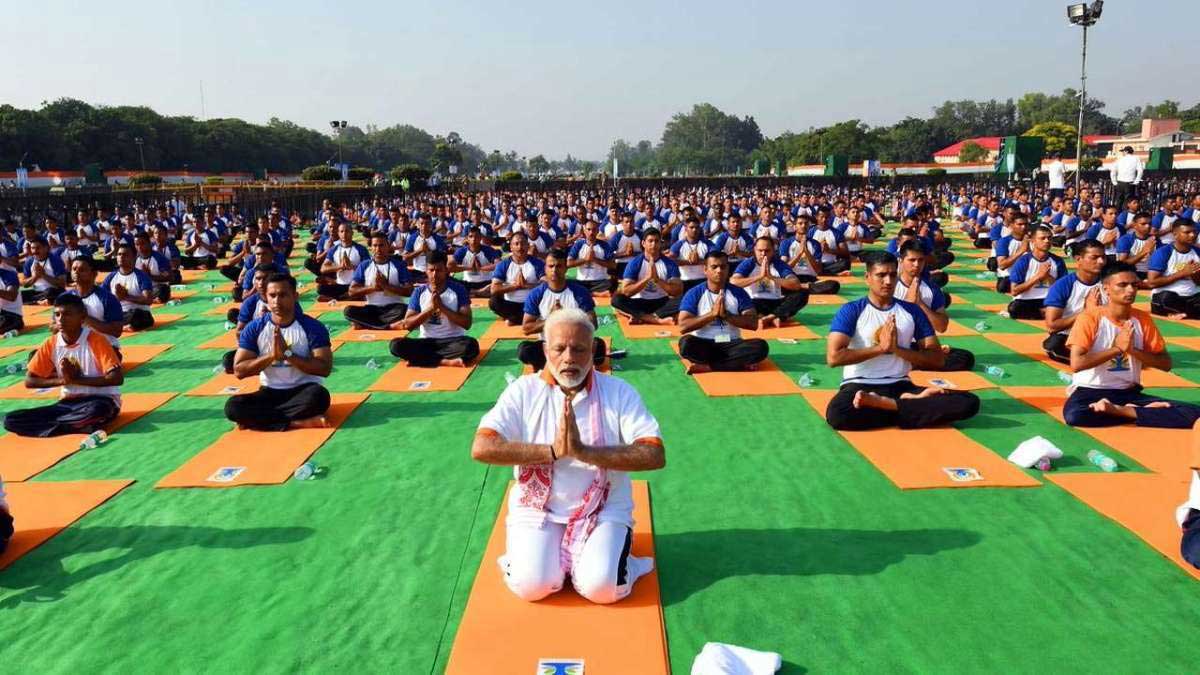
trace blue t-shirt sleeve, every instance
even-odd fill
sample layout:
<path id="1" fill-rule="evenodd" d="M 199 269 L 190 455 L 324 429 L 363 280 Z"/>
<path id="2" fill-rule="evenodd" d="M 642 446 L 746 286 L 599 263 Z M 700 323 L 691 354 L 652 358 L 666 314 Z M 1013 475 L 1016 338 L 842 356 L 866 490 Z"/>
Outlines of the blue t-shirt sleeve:
<path id="1" fill-rule="evenodd" d="M 540 316 L 539 305 L 547 287 L 543 284 L 537 286 L 527 294 L 523 304 L 523 313 L 532 316 L 536 317 Z"/>
<path id="2" fill-rule="evenodd" d="M 694 287 L 686 292 L 681 300 L 679 307 L 680 311 L 685 312 L 694 316 L 699 315 L 698 301 L 700 296 L 705 291 L 705 286 L 702 284 Z"/>
<path id="3" fill-rule="evenodd" d="M 644 258 L 642 257 L 637 257 L 630 260 L 626 265 L 621 278 L 632 281 L 636 281 L 640 270 L 641 262 Z"/>
<path id="4" fill-rule="evenodd" d="M 258 297 L 257 295 L 244 299 L 239 308 L 237 322 L 243 324 L 249 324 L 252 320 L 254 309 L 258 302 Z"/>
<path id="5" fill-rule="evenodd" d="M 754 309 L 754 305 L 748 293 L 742 288 L 733 286 L 726 287 L 730 290 L 736 299 L 737 307 L 737 312 L 739 315 L 750 310 Z"/>
<path id="6" fill-rule="evenodd" d="M 265 315 L 248 324 L 238 336 L 238 348 L 247 350 L 255 354 L 259 354 L 259 349 L 257 340 L 264 327 L 268 317 Z"/>
<path id="7" fill-rule="evenodd" d="M 153 283 L 148 274 L 141 270 L 135 270 L 134 272 L 139 288 L 144 292 L 151 292 L 153 289 Z"/>
<path id="8" fill-rule="evenodd" d="M 590 293 L 584 288 L 578 285 L 572 285 L 570 288 L 580 309 L 585 312 L 593 312 L 595 309 L 595 303 Z"/>
<path id="9" fill-rule="evenodd" d="M 1010 280 L 1013 285 L 1018 285 L 1025 282 L 1031 258 L 1030 254 L 1024 254 L 1009 268 L 1009 276 Z"/>
<path id="10" fill-rule="evenodd" d="M 455 293 L 457 304 L 459 308 L 469 307 L 471 303 L 468 291 L 464 285 L 455 282 L 452 286 Z"/>
<path id="11" fill-rule="evenodd" d="M 1070 296 L 1074 282 L 1073 278 L 1064 276 L 1059 278 L 1050 288 L 1043 302 L 1044 307 L 1065 308 Z"/>
<path id="12" fill-rule="evenodd" d="M 851 337 L 855 334 L 857 322 L 862 310 L 862 304 L 865 300 L 860 300 L 842 305 L 835 315 L 831 323 L 830 330 L 831 333 L 840 333 Z"/>
<path id="13" fill-rule="evenodd" d="M 755 268 L 755 260 L 748 258 L 740 262 L 733 274 L 744 277 L 752 274 Z"/>
<path id="14" fill-rule="evenodd" d="M 365 275 L 365 271 L 368 266 L 373 263 L 369 260 L 364 260 L 358 264 L 355 269 L 352 276 L 352 283 L 358 285 L 366 285 Z"/>
<path id="15" fill-rule="evenodd" d="M 1173 247 L 1172 245 L 1162 245 L 1152 254 L 1148 263 L 1148 270 L 1157 272 L 1165 275 Z"/>
<path id="16" fill-rule="evenodd" d="M 507 270 L 511 259 L 505 259 L 498 264 L 494 269 L 492 273 L 492 279 L 497 280 L 503 283 L 506 281 Z"/>
<path id="17" fill-rule="evenodd" d="M 1131 233 L 1122 236 L 1117 240 L 1116 249 L 1116 254 L 1127 254 L 1131 253 L 1134 238 Z"/>
<path id="18" fill-rule="evenodd" d="M 314 350 L 319 348 L 330 347 L 331 343 L 328 330 L 323 323 L 312 317 L 305 315 L 300 315 L 300 319 L 302 323 L 302 327 L 308 338 L 309 348 Z"/>
<path id="19" fill-rule="evenodd" d="M 930 306 L 930 309 L 935 312 L 942 310 L 946 307 L 946 298 L 945 294 L 941 288 L 935 284 L 928 284 L 932 294 Z"/>
<path id="20" fill-rule="evenodd" d="M 1054 261 L 1056 272 L 1055 278 L 1059 279 L 1064 277 L 1067 273 L 1067 268 L 1065 263 L 1062 258 L 1055 257 Z"/>

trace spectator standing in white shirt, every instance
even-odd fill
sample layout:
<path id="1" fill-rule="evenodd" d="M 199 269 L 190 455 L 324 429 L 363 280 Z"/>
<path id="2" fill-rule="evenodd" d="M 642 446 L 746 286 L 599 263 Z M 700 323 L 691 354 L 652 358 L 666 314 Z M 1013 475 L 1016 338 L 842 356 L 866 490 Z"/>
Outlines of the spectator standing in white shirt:
<path id="1" fill-rule="evenodd" d="M 1053 153 L 1051 157 L 1053 161 L 1047 166 L 1049 195 L 1052 201 L 1055 197 L 1062 198 L 1065 194 L 1065 185 L 1066 169 L 1065 165 L 1062 161 L 1059 153 Z"/>
<path id="2" fill-rule="evenodd" d="M 1133 154 L 1132 146 L 1125 146 L 1122 150 L 1122 155 L 1112 166 L 1110 172 L 1112 183 L 1116 187 L 1114 203 L 1120 205 L 1126 204 L 1129 198 L 1136 195 L 1137 185 L 1139 185 L 1142 178 L 1144 168 L 1140 159 Z"/>

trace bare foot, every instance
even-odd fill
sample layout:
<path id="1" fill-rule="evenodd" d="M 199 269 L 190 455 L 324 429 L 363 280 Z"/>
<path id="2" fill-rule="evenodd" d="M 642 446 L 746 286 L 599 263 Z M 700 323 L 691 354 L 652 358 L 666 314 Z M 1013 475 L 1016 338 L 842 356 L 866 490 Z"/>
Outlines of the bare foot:
<path id="1" fill-rule="evenodd" d="M 690 375 L 711 372 L 712 370 L 710 366 L 706 364 L 694 363 L 690 363 L 686 369 L 686 373 Z"/>
<path id="2" fill-rule="evenodd" d="M 1167 315 L 1167 318 L 1173 320 L 1185 320 L 1187 317 L 1186 313 L 1175 313 Z"/>
<path id="3" fill-rule="evenodd" d="M 635 315 L 627 317 L 631 325 L 640 325 L 646 323 L 643 315 Z"/>
<path id="4" fill-rule="evenodd" d="M 402 320 L 400 321 L 394 322 L 388 325 L 389 330 L 404 330 L 404 321 Z"/>
<path id="5" fill-rule="evenodd" d="M 509 326 L 516 326 L 520 324 L 521 322 L 515 319 L 506 319 L 505 323 Z"/>
<path id="6" fill-rule="evenodd" d="M 675 325 L 675 318 L 665 317 L 650 316 L 648 319 L 652 320 L 654 324 L 661 325 Z"/>
<path id="7" fill-rule="evenodd" d="M 871 392 L 859 390 L 855 395 L 853 402 L 853 406 L 858 409 L 867 408 L 871 408 L 894 411 L 898 408 L 896 400 Z"/>
<path id="8" fill-rule="evenodd" d="M 1089 408 L 1093 411 L 1100 414 L 1132 420 L 1136 419 L 1137 415 L 1136 408 L 1131 406 L 1117 405 L 1105 398 L 1090 404 Z"/>
<path id="9" fill-rule="evenodd" d="M 447 367 L 465 367 L 466 363 L 462 358 L 458 358 L 454 359 L 445 359 L 441 360 L 440 365 Z"/>
<path id="10" fill-rule="evenodd" d="M 901 399 L 919 399 L 947 393 L 947 390 L 941 387 L 935 386 L 929 386 L 919 393 L 905 393 L 900 396 Z"/>
<path id="11" fill-rule="evenodd" d="M 1147 408 L 1170 408 L 1172 404 L 1168 401 L 1153 401 L 1155 402 L 1148 403 L 1140 407 Z"/>
<path id="12" fill-rule="evenodd" d="M 328 296 L 322 295 L 318 295 L 317 297 L 317 301 L 321 303 L 327 302 L 333 299 Z"/>
<path id="13" fill-rule="evenodd" d="M 765 317 L 760 320 L 760 330 L 765 329 L 778 327 L 778 320 L 774 317 Z"/>
<path id="14" fill-rule="evenodd" d="M 289 429 L 300 429 L 321 428 L 325 428 L 329 425 L 325 416 L 318 416 L 292 421 L 289 425 Z"/>

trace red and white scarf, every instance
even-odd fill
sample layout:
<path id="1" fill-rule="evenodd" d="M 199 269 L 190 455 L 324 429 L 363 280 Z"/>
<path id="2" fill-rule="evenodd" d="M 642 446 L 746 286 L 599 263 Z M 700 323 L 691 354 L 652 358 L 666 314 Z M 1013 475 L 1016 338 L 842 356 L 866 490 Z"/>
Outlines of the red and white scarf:
<path id="1" fill-rule="evenodd" d="M 580 556 L 585 542 L 597 525 L 599 514 L 607 500 L 610 488 L 607 469 L 597 467 L 595 478 L 586 491 L 579 507 L 569 516 L 560 551 L 560 565 L 565 573 L 570 573 L 574 563 Z M 553 463 L 534 465 L 523 465 L 518 468 L 519 505 L 542 511 L 544 524 L 546 515 L 546 506 L 550 496 L 553 479 Z M 588 393 L 589 438 L 586 442 L 597 447 L 608 446 L 605 436 L 598 379 L 593 375 L 590 379 Z"/>

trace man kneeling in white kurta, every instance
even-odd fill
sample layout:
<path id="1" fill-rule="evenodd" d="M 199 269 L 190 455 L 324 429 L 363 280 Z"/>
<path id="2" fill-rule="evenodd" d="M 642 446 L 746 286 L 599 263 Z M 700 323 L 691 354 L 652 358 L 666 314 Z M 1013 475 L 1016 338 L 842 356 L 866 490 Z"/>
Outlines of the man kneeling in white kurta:
<path id="1" fill-rule="evenodd" d="M 653 569 L 653 559 L 630 557 L 633 503 L 631 480 L 626 472 L 660 469 L 666 462 L 657 421 L 645 408 L 639 394 L 625 381 L 593 371 L 593 328 L 589 316 L 578 309 L 566 308 L 551 312 L 543 328 L 547 366 L 538 374 L 527 375 L 511 383 L 481 421 L 471 449 L 475 461 L 515 467 L 517 484 L 510 493 L 506 526 L 506 553 L 498 559 L 508 587 L 523 600 L 536 601 L 560 590 L 568 574 L 578 594 L 596 603 L 613 603 L 629 595 L 636 579 Z"/>

